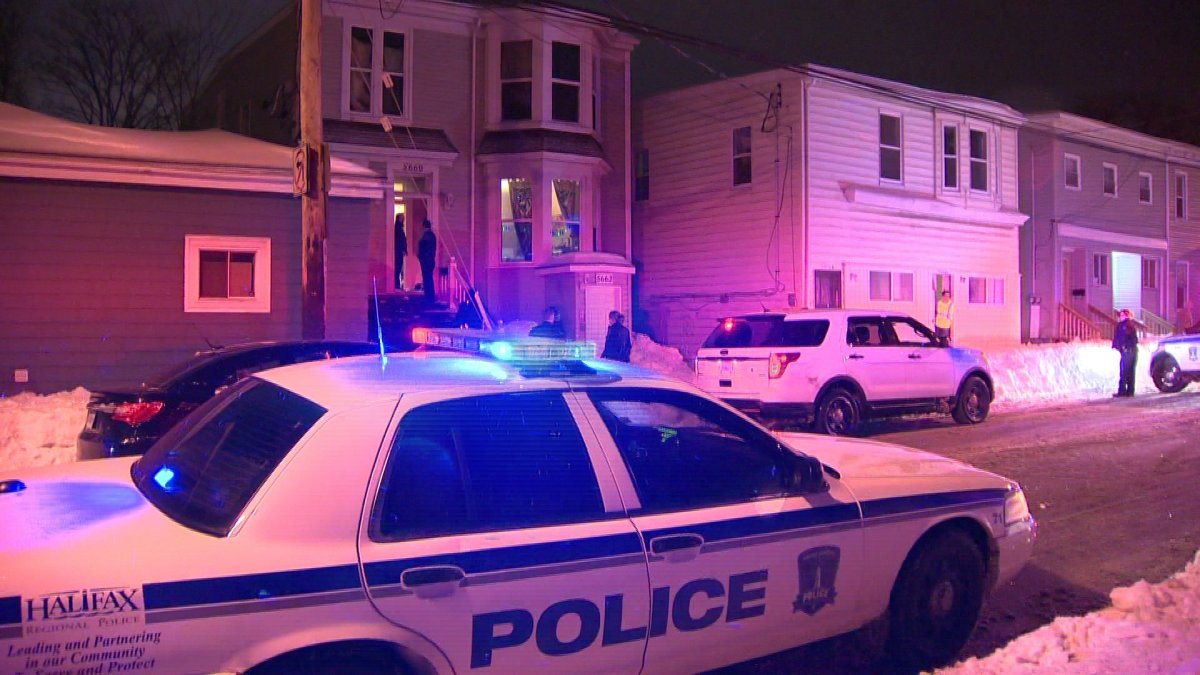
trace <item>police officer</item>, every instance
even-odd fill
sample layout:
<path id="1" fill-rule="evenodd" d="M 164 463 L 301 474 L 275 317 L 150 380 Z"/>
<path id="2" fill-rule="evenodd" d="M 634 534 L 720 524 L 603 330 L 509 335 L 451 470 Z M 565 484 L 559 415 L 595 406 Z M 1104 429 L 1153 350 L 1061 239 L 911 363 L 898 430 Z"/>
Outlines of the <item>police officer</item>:
<path id="1" fill-rule="evenodd" d="M 1112 347 L 1120 352 L 1120 377 L 1118 390 L 1114 397 L 1133 397 L 1134 391 L 1135 371 L 1138 353 L 1138 346 L 1137 327 L 1133 319 L 1132 312 L 1128 309 L 1121 309 L 1120 314 L 1120 320 L 1115 327 L 1112 343 Z"/>

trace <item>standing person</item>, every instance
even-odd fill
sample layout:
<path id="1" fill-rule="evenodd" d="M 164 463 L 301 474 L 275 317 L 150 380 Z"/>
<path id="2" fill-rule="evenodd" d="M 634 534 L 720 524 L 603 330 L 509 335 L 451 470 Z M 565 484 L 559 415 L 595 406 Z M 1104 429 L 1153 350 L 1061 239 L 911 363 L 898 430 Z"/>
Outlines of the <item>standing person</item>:
<path id="1" fill-rule="evenodd" d="M 631 351 L 631 338 L 629 329 L 623 325 L 624 317 L 619 311 L 614 310 L 609 312 L 609 325 L 601 358 L 629 362 Z"/>
<path id="2" fill-rule="evenodd" d="M 436 293 L 434 287 L 434 273 L 436 261 L 437 238 L 432 229 L 432 222 L 426 218 L 423 222 L 424 231 L 418 242 L 418 257 L 421 267 L 424 296 L 428 303 L 433 303 L 436 299 Z"/>
<path id="3" fill-rule="evenodd" d="M 545 311 L 544 320 L 532 328 L 529 334 L 532 337 L 541 337 L 561 339 L 565 339 L 565 330 L 561 322 L 561 316 L 557 307 L 553 306 L 548 306 Z"/>
<path id="4" fill-rule="evenodd" d="M 1137 327 L 1129 309 L 1121 309 L 1120 314 L 1120 320 L 1115 327 L 1112 343 L 1112 347 L 1120 352 L 1120 377 L 1118 391 L 1113 397 L 1132 397 L 1134 393 L 1135 372 L 1138 353 L 1138 346 Z"/>
<path id="5" fill-rule="evenodd" d="M 400 290 L 404 289 L 404 273 L 405 261 L 408 251 L 408 247 L 405 229 L 405 219 L 403 213 L 396 213 L 394 223 L 394 256 L 395 278 L 395 289 Z"/>
<path id="6" fill-rule="evenodd" d="M 954 303 L 949 290 L 943 290 L 940 298 L 936 306 L 935 320 L 934 320 L 936 336 L 943 345 L 949 345 L 954 315 Z"/>

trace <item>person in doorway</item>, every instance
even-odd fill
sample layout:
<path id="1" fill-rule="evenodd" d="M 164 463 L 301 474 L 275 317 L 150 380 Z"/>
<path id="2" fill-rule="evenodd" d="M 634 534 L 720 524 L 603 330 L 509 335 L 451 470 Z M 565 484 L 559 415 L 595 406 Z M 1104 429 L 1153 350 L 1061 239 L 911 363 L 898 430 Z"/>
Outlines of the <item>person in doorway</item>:
<path id="1" fill-rule="evenodd" d="M 561 339 L 565 339 L 565 330 L 561 321 L 561 316 L 557 307 L 553 306 L 548 306 L 545 311 L 544 320 L 532 328 L 529 334 L 532 337 L 540 337 Z"/>
<path id="2" fill-rule="evenodd" d="M 631 338 L 629 329 L 624 326 L 624 315 L 614 309 L 608 314 L 609 325 L 601 358 L 626 362 L 630 362 L 631 348 Z"/>
<path id="3" fill-rule="evenodd" d="M 403 290 L 404 286 L 404 273 L 405 261 L 408 251 L 407 239 L 405 229 L 405 219 L 403 213 L 396 213 L 394 221 L 394 263 L 395 273 L 394 288 L 397 290 Z"/>
<path id="4" fill-rule="evenodd" d="M 421 267 L 424 296 L 427 302 L 432 303 L 436 300 L 436 294 L 434 286 L 434 274 L 436 262 L 437 238 L 433 231 L 431 221 L 426 218 L 423 222 L 424 231 L 418 242 L 418 259 Z"/>
<path id="5" fill-rule="evenodd" d="M 1118 390 L 1114 397 L 1132 397 L 1134 393 L 1135 374 L 1138 352 L 1137 326 L 1133 319 L 1132 312 L 1127 309 L 1122 309 L 1119 314 L 1120 320 L 1115 327 L 1112 343 L 1112 347 L 1120 352 L 1120 376 Z"/>
<path id="6" fill-rule="evenodd" d="M 937 303 L 936 308 L 934 324 L 936 337 L 944 345 L 949 345 L 954 316 L 954 303 L 949 290 L 943 290 L 940 298 Z"/>

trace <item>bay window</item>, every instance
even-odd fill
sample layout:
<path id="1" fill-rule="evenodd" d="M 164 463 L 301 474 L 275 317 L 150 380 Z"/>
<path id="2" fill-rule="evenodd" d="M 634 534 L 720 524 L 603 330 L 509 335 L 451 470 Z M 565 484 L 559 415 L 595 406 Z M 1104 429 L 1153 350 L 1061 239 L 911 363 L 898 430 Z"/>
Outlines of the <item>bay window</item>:
<path id="1" fill-rule="evenodd" d="M 552 183 L 552 253 L 556 255 L 580 251 L 580 182 L 575 180 L 555 179 Z"/>
<path id="2" fill-rule="evenodd" d="M 533 238 L 533 193 L 532 182 L 528 179 L 501 179 L 501 262 L 532 262 Z"/>
<path id="3" fill-rule="evenodd" d="M 580 108 L 580 62 L 580 45 L 560 42 L 552 42 L 552 81 L 551 86 L 552 120 L 578 123 Z"/>

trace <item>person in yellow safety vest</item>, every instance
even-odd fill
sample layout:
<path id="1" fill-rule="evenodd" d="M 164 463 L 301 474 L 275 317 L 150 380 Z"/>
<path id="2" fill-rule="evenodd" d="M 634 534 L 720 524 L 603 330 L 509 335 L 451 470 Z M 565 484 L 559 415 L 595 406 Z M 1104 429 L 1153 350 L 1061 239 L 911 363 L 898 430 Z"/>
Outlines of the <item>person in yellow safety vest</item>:
<path id="1" fill-rule="evenodd" d="M 936 337 L 944 344 L 949 344 L 954 315 L 954 304 L 949 290 L 944 290 L 937 304 L 934 324 Z"/>

